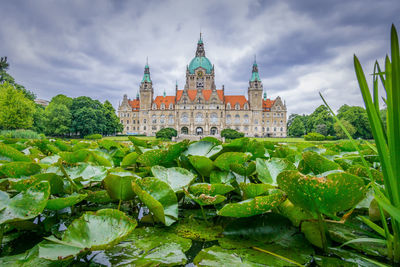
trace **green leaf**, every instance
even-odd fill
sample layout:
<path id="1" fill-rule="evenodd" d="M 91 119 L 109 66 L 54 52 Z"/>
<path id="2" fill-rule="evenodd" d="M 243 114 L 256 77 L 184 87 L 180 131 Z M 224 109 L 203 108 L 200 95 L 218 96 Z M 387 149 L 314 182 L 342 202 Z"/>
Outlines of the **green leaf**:
<path id="1" fill-rule="evenodd" d="M 200 196 L 195 196 L 191 194 L 187 191 L 185 191 L 185 194 L 191 199 L 201 206 L 211 205 L 215 205 L 221 203 L 226 200 L 226 197 L 221 195 L 216 195 L 212 196 L 204 194 L 205 193 L 198 195 Z"/>
<path id="2" fill-rule="evenodd" d="M 3 187 L 6 183 L 9 189 L 15 190 L 19 192 L 26 190 L 33 185 L 39 182 L 44 181 L 48 181 L 50 184 L 51 190 L 51 194 L 60 194 L 64 192 L 64 183 L 62 177 L 59 176 L 53 173 L 41 173 L 34 175 L 29 178 L 8 178 L 2 179 L 1 178 L 0 183 Z"/>
<path id="3" fill-rule="evenodd" d="M 14 148 L 1 142 L 0 143 L 0 160 L 15 161 L 31 162 L 32 161 L 29 157 L 25 155 L 21 152 Z"/>
<path id="4" fill-rule="evenodd" d="M 136 196 L 132 188 L 132 184 L 138 177 L 129 172 L 116 169 L 112 172 L 109 173 L 103 182 L 104 186 L 108 193 L 111 198 L 115 200 L 122 200 L 124 201 L 133 199 Z"/>
<path id="5" fill-rule="evenodd" d="M 142 154 L 137 158 L 137 162 L 145 166 L 153 166 L 163 164 L 161 163 L 165 162 L 165 157 L 167 152 L 164 150 L 158 149 L 154 149 L 145 152 Z"/>
<path id="6" fill-rule="evenodd" d="M 186 156 L 190 155 L 195 156 L 204 156 L 208 158 L 212 157 L 218 153 L 222 150 L 222 146 L 220 145 L 215 145 L 214 143 L 205 141 L 199 141 L 189 145 L 187 150 L 183 153 Z"/>
<path id="7" fill-rule="evenodd" d="M 79 163 L 78 165 L 74 167 L 66 168 L 66 171 L 70 178 L 74 180 L 75 179 L 82 178 L 83 182 L 81 183 L 86 184 L 90 182 L 98 182 L 103 181 L 107 175 L 107 168 L 103 166 L 95 166 L 89 163 Z"/>
<path id="8" fill-rule="evenodd" d="M 130 153 L 124 157 L 121 163 L 121 167 L 126 167 L 131 166 L 136 164 L 136 161 L 139 156 L 139 154 L 135 152 L 132 152 Z"/>
<path id="9" fill-rule="evenodd" d="M 152 166 L 151 171 L 155 177 L 169 184 L 174 191 L 175 192 L 181 192 L 183 188 L 188 186 L 193 182 L 196 177 L 194 174 L 187 170 L 179 167 L 175 167 L 167 168 L 160 166 Z"/>
<path id="10" fill-rule="evenodd" d="M 224 171 L 229 171 L 231 168 L 231 164 L 242 164 L 246 162 L 249 158 L 249 155 L 244 153 L 238 152 L 226 152 L 216 157 L 218 158 L 214 161 L 214 165 L 218 167 L 220 169 Z"/>
<path id="11" fill-rule="evenodd" d="M 243 199 L 253 198 L 257 196 L 263 195 L 268 193 L 270 189 L 274 189 L 272 188 L 274 187 L 268 184 L 264 184 L 244 183 L 240 183 L 240 189 L 242 190 L 243 194 Z"/>
<path id="12" fill-rule="evenodd" d="M 258 176 L 257 176 L 260 181 L 266 184 L 270 184 L 276 186 L 277 184 L 276 180 L 278 175 L 283 171 L 286 170 L 296 170 L 296 169 L 295 165 L 286 159 L 284 158 L 272 158 L 268 160 L 260 159 L 262 158 L 257 158 L 256 161 L 256 169 Z"/>
<path id="13" fill-rule="evenodd" d="M 213 169 L 214 168 L 213 163 L 210 159 L 204 156 L 189 156 L 189 160 L 190 162 L 199 174 L 204 177 L 209 177 L 211 172 Z"/>
<path id="14" fill-rule="evenodd" d="M 218 215 L 228 217 L 233 217 L 237 218 L 254 216 L 255 215 L 262 214 L 276 207 L 286 199 L 285 194 L 280 190 L 271 190 L 269 195 L 265 196 L 261 196 L 235 203 L 231 203 L 227 204 L 221 209 L 217 213 Z"/>
<path id="15" fill-rule="evenodd" d="M 138 179 L 132 183 L 133 190 L 140 199 L 149 209 L 153 213 L 156 218 L 167 226 L 169 226 L 173 223 L 178 219 L 178 207 L 177 198 L 173 190 L 167 183 L 156 178 L 145 178 L 143 179 Z"/>
<path id="16" fill-rule="evenodd" d="M 60 210 L 74 205 L 86 199 L 87 195 L 88 194 L 81 194 L 73 193 L 73 194 L 66 196 L 57 198 L 49 199 L 46 206 L 46 209 L 53 210 Z"/>
<path id="17" fill-rule="evenodd" d="M 231 171 L 222 171 L 214 169 L 210 174 L 210 183 L 213 184 L 228 184 L 232 182 L 235 178 L 235 177 Z"/>
<path id="18" fill-rule="evenodd" d="M 308 152 L 304 152 L 302 156 L 305 163 L 311 170 L 314 174 L 320 174 L 328 171 L 335 170 L 340 170 L 342 169 L 339 164 L 329 160 L 315 152 L 309 151 Z"/>
<path id="19" fill-rule="evenodd" d="M 25 191 L 22 192 L 10 199 L 3 194 L 2 195 L 3 201 L 3 205 L 2 211 L 0 205 L 0 224 L 31 219 L 35 217 L 41 213 L 45 207 L 47 203 L 50 193 L 50 186 L 47 181 L 43 181 L 34 185 Z"/>
<path id="20" fill-rule="evenodd" d="M 200 183 L 196 183 L 198 184 L 194 184 L 189 187 L 189 192 L 193 194 L 194 195 L 198 195 L 202 194 L 214 196 L 217 195 L 223 195 L 235 189 L 234 188 L 234 187 L 230 185 L 224 184 L 214 184 Z"/>
<path id="21" fill-rule="evenodd" d="M 7 163 L 0 166 L 0 173 L 1 173 L 8 177 L 18 178 L 23 177 L 30 176 L 40 172 L 41 168 L 38 164 L 34 163 L 24 162 L 9 162 L 11 163 Z"/>
<path id="22" fill-rule="evenodd" d="M 334 173 L 330 174 L 325 177 L 321 177 L 307 176 L 302 174 L 297 171 L 284 171 L 279 175 L 277 180 L 279 187 L 287 193 L 289 199 L 292 203 L 312 212 L 320 212 L 332 216 L 334 213 L 352 208 L 365 197 L 365 188 L 363 180 L 356 176 L 346 173 Z"/>
<path id="23" fill-rule="evenodd" d="M 44 242 L 39 244 L 39 257 L 52 260 L 64 259 L 72 257 L 83 251 L 90 251 L 107 249 L 117 244 L 126 238 L 134 229 L 137 225 L 137 222 L 133 219 L 131 219 L 122 212 L 114 209 L 104 209 L 96 212 L 86 212 L 79 218 L 74 220 L 65 231 L 61 240 L 52 237 L 46 238 L 51 242 Z"/>
<path id="24" fill-rule="evenodd" d="M 245 162 L 241 164 L 236 163 L 232 163 L 230 166 L 232 171 L 240 175 L 245 176 L 249 176 L 253 174 L 255 172 L 256 168 L 256 163 L 253 161 L 249 162 Z"/>

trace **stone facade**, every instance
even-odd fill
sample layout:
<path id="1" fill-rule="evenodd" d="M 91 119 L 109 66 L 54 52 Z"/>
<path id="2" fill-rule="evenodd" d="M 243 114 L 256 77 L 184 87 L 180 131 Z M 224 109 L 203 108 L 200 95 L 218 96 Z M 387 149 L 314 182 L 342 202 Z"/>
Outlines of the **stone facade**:
<path id="1" fill-rule="evenodd" d="M 248 89 L 248 101 L 244 95 L 226 95 L 224 86 L 220 89 L 216 89 L 214 78 L 214 67 L 205 55 L 204 44 L 200 36 L 197 46 L 196 55 L 187 67 L 186 72 L 186 83 L 183 89 L 179 90 L 176 84 L 175 96 L 158 96 L 154 98 L 154 90 L 149 67 L 146 63 L 143 79 L 140 85 L 140 92 L 133 101 L 124 94 L 122 103 L 118 106 L 118 115 L 124 127 L 122 134 L 142 134 L 150 136 L 154 136 L 157 131 L 163 128 L 170 127 L 178 131 L 179 136 L 207 135 L 218 136 L 223 129 L 229 128 L 244 132 L 246 136 L 265 137 L 286 137 L 287 131 L 286 123 L 287 119 L 287 112 L 286 105 L 279 96 L 273 100 L 267 99 L 258 71 L 258 64 L 254 62 Z"/>

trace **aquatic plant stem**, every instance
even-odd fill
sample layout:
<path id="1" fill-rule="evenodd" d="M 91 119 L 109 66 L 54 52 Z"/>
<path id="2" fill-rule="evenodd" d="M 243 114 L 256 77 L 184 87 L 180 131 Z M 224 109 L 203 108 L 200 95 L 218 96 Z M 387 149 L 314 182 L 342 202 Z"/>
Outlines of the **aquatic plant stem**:
<path id="1" fill-rule="evenodd" d="M 326 234 L 325 230 L 326 230 L 324 219 L 322 214 L 318 212 L 317 214 L 318 218 L 318 224 L 321 237 L 323 251 L 326 253 L 327 251 L 328 246 L 327 245 L 327 241 Z"/>
<path id="2" fill-rule="evenodd" d="M 74 192 L 78 191 L 78 188 L 74 181 L 72 180 L 66 171 L 62 163 L 63 162 L 59 162 L 59 164 L 58 165 L 61 171 L 67 179 L 70 182 L 73 189 L 73 193 Z"/>
<path id="3" fill-rule="evenodd" d="M 202 205 L 200 205 L 202 213 L 202 215 L 206 223 L 208 224 L 208 223 L 204 210 Z"/>
<path id="4" fill-rule="evenodd" d="M 121 205 L 122 201 L 120 198 L 118 206 L 118 210 L 120 210 Z"/>
<path id="5" fill-rule="evenodd" d="M 305 266 L 292 260 L 280 255 L 263 249 L 256 247 L 252 247 L 252 249 L 262 252 L 267 253 L 276 257 L 283 260 L 293 264 L 297 266 Z"/>

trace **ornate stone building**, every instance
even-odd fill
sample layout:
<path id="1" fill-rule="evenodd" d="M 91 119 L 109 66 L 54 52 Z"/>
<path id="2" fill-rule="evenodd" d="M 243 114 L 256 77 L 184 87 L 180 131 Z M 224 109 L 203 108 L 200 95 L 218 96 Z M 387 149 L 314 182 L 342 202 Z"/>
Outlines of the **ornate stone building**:
<path id="1" fill-rule="evenodd" d="M 124 127 L 123 134 L 144 134 L 152 137 L 158 130 L 168 127 L 176 129 L 179 135 L 219 135 L 223 129 L 229 128 L 244 132 L 246 136 L 262 137 L 266 136 L 275 137 L 286 137 L 287 130 L 286 125 L 287 112 L 286 105 L 279 96 L 272 100 L 267 98 L 266 93 L 263 94 L 263 86 L 258 71 L 258 64 L 254 62 L 248 89 L 248 99 L 243 95 L 233 95 L 225 94 L 224 86 L 220 89 L 216 88 L 214 80 L 214 67 L 205 55 L 204 44 L 200 36 L 195 56 L 186 69 L 186 83 L 183 89 L 179 90 L 177 84 L 174 96 L 166 96 L 165 91 L 163 96 L 154 97 L 154 90 L 152 81 L 150 77 L 150 70 L 148 65 L 145 66 L 143 78 L 140 85 L 140 92 L 133 101 L 124 94 L 122 102 L 118 108 L 118 115 Z"/>

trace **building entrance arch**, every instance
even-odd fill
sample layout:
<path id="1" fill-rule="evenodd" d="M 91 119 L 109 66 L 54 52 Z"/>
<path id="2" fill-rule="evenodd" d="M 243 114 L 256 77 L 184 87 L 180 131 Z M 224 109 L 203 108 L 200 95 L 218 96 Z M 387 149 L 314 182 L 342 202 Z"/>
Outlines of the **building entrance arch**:
<path id="1" fill-rule="evenodd" d="M 213 135 L 217 135 L 218 134 L 218 130 L 217 127 L 212 127 L 210 130 L 210 134 Z"/>
<path id="2" fill-rule="evenodd" d="M 201 127 L 197 127 L 196 130 L 196 135 L 203 135 L 203 128 Z"/>
<path id="3" fill-rule="evenodd" d="M 188 128 L 186 127 L 182 127 L 181 130 L 181 134 L 186 135 L 188 135 Z"/>

